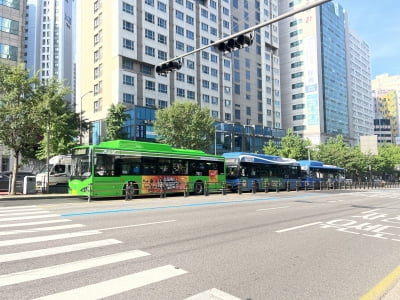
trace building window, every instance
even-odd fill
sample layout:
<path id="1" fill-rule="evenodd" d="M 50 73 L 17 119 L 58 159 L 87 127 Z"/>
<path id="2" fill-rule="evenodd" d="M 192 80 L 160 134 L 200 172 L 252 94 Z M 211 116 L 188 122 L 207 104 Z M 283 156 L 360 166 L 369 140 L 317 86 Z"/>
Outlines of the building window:
<path id="1" fill-rule="evenodd" d="M 305 119 L 305 115 L 294 115 L 293 118 L 294 122 L 296 120 L 301 120 Z"/>
<path id="2" fill-rule="evenodd" d="M 0 18 L 0 31 L 13 34 L 16 35 L 18 35 L 19 29 L 19 22 L 7 18 L 1 17 Z M 3 2 L 0 0 L 0 4 L 1 3 Z"/>
<path id="3" fill-rule="evenodd" d="M 145 85 L 145 89 L 153 91 L 155 91 L 155 82 L 148 80 L 146 80 Z"/>
<path id="4" fill-rule="evenodd" d="M 296 93 L 298 94 L 293 94 L 292 96 L 292 100 L 294 100 L 304 98 L 304 93 Z"/>
<path id="5" fill-rule="evenodd" d="M 292 89 L 302 88 L 304 85 L 304 83 L 303 82 L 299 82 L 299 83 L 292 84 Z"/>
<path id="6" fill-rule="evenodd" d="M 158 26 L 163 28 L 167 28 L 167 21 L 165 19 L 159 18 L 158 19 Z"/>
<path id="7" fill-rule="evenodd" d="M 183 36 L 184 34 L 184 28 L 180 26 L 176 26 L 176 34 L 181 35 Z"/>
<path id="8" fill-rule="evenodd" d="M 147 12 L 145 12 L 145 21 L 149 22 L 150 23 L 154 24 L 154 15 L 151 14 Z"/>
<path id="9" fill-rule="evenodd" d="M 123 102 L 125 103 L 134 104 L 134 95 L 132 94 L 127 93 L 123 93 Z"/>
<path id="10" fill-rule="evenodd" d="M 167 38 L 166 36 L 162 34 L 158 34 L 158 42 L 162 44 L 167 44 Z"/>
<path id="11" fill-rule="evenodd" d="M 175 14 L 177 19 L 182 20 L 184 20 L 184 13 L 178 10 L 177 9 Z"/>
<path id="12" fill-rule="evenodd" d="M 185 76 L 184 74 L 180 72 L 176 72 L 176 77 L 177 81 L 179 81 L 184 82 L 185 80 Z"/>
<path id="13" fill-rule="evenodd" d="M 202 101 L 206 103 L 209 103 L 210 101 L 210 96 L 205 94 L 203 94 L 202 97 Z"/>
<path id="14" fill-rule="evenodd" d="M 130 50 L 134 50 L 134 41 L 124 38 L 123 41 L 123 47 Z"/>
<path id="15" fill-rule="evenodd" d="M 158 86 L 158 91 L 161 93 L 167 94 L 168 89 L 166 84 L 163 84 L 159 83 Z"/>
<path id="16" fill-rule="evenodd" d="M 166 59 L 167 61 L 167 52 L 159 50 L 158 51 L 158 58 L 165 61 Z"/>
<path id="17" fill-rule="evenodd" d="M 190 75 L 187 75 L 187 83 L 190 84 L 194 85 L 195 81 L 195 77 Z"/>
<path id="18" fill-rule="evenodd" d="M 155 107 L 156 101 L 154 98 L 146 97 L 145 102 L 145 106 L 148 107 Z"/>
<path id="19" fill-rule="evenodd" d="M 145 37 L 148 39 L 153 40 L 155 39 L 155 35 L 154 31 L 147 29 L 145 29 Z"/>
<path id="20" fill-rule="evenodd" d="M 218 101 L 219 103 L 218 97 L 214 96 L 212 96 L 212 104 L 218 104 Z"/>
<path id="21" fill-rule="evenodd" d="M 127 3 L 123 2 L 123 11 L 133 15 L 134 13 L 134 7 L 131 5 Z"/>
<path id="22" fill-rule="evenodd" d="M 193 91 L 188 90 L 187 93 L 187 98 L 191 100 L 194 100 L 195 98 L 195 92 Z"/>
<path id="23" fill-rule="evenodd" d="M 163 109 L 163 108 L 167 108 L 168 104 L 168 102 L 163 100 L 159 100 L 158 103 L 158 108 Z"/>
<path id="24" fill-rule="evenodd" d="M 134 32 L 134 24 L 127 21 L 123 20 L 123 29 L 130 32 Z"/>
<path id="25" fill-rule="evenodd" d="M 177 50 L 181 50 L 184 51 L 184 43 L 180 41 L 176 41 L 176 48 Z"/>
<path id="26" fill-rule="evenodd" d="M 125 75 L 124 73 L 123 78 L 123 84 L 127 85 L 134 86 L 134 77 L 129 75 Z"/>
<path id="27" fill-rule="evenodd" d="M 158 9 L 163 12 L 166 12 L 166 6 L 167 8 L 166 4 L 160 1 L 158 1 Z"/>
<path id="28" fill-rule="evenodd" d="M 180 88 L 177 88 L 177 96 L 180 97 L 185 97 L 185 90 Z"/>
<path id="29" fill-rule="evenodd" d="M 0 42 L 0 58 L 9 60 L 13 61 L 17 61 L 18 55 L 18 48 L 10 45 L 2 44 Z"/>
<path id="30" fill-rule="evenodd" d="M 146 46 L 145 49 L 145 54 L 152 57 L 155 57 L 155 49 L 152 47 Z"/>
<path id="31" fill-rule="evenodd" d="M 299 61 L 291 64 L 291 68 L 295 68 L 299 67 L 303 65 L 303 61 Z"/>

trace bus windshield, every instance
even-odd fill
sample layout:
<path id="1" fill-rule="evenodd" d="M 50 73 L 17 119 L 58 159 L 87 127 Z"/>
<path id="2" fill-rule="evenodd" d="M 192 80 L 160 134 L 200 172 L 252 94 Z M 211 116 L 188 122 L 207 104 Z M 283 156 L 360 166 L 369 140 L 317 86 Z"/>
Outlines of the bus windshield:
<path id="1" fill-rule="evenodd" d="M 71 178 L 79 179 L 80 178 L 87 178 L 91 176 L 91 160 L 90 153 L 88 150 L 87 154 L 77 155 L 73 152 L 72 157 L 72 161 Z"/>

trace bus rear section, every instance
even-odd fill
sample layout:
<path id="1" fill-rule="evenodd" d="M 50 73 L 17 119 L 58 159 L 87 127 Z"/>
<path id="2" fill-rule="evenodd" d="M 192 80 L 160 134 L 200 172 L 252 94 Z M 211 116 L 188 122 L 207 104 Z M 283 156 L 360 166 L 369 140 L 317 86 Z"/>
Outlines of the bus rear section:
<path id="1" fill-rule="evenodd" d="M 337 188 L 339 185 L 339 183 L 343 183 L 345 179 L 345 169 L 343 168 L 332 165 L 325 165 L 322 161 L 306 160 L 300 160 L 299 162 L 303 175 L 305 178 L 305 183 L 307 186 L 307 188 L 315 189 L 319 189 L 324 186 L 328 188 Z"/>
<path id="2" fill-rule="evenodd" d="M 292 190 L 296 189 L 301 183 L 301 174 L 300 165 L 293 159 L 282 158 L 277 156 L 249 153 L 236 152 L 223 154 L 226 160 L 227 176 L 227 183 L 231 188 L 232 191 L 237 192 L 239 188 L 243 191 L 277 190 L 288 189 Z"/>
<path id="3" fill-rule="evenodd" d="M 36 176 L 35 181 L 36 179 L 36 191 L 39 192 L 62 193 L 68 193 L 68 181 L 70 176 L 71 168 L 71 155 L 57 155 L 49 159 L 49 165 L 45 165 L 39 172 Z"/>
<path id="4" fill-rule="evenodd" d="M 209 155 L 201 151 L 182 149 L 175 149 L 168 145 L 144 142 L 128 141 L 116 141 L 104 142 L 97 146 L 80 147 L 73 150 L 71 179 L 69 183 L 70 193 L 76 195 L 98 197 L 115 197 L 126 196 L 127 188 L 129 184 L 133 185 L 134 195 L 146 195 L 166 193 L 183 193 L 204 194 L 206 190 L 220 189 L 225 181 L 225 169 L 224 158 L 220 156 Z"/>

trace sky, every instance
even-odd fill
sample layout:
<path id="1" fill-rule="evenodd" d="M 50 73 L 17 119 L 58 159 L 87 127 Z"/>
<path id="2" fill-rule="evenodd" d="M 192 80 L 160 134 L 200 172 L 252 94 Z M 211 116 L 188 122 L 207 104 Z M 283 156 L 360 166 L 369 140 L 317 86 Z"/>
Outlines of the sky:
<path id="1" fill-rule="evenodd" d="M 367 43 L 370 47 L 371 65 L 371 77 L 374 78 L 378 75 L 386 73 L 390 75 L 400 75 L 400 0 L 335 0 L 348 12 L 348 20 L 350 28 L 356 35 Z"/>

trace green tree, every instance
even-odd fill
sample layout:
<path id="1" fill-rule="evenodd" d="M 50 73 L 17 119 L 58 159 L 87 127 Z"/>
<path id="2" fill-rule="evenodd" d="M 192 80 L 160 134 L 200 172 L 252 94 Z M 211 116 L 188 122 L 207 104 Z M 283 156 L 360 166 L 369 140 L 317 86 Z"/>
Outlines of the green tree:
<path id="1" fill-rule="evenodd" d="M 286 134 L 282 139 L 281 143 L 282 147 L 279 151 L 279 155 L 283 157 L 290 158 L 298 160 L 307 159 L 307 147 L 311 145 L 311 142 L 307 139 L 308 140 L 304 140 L 298 135 L 293 133 L 292 129 L 288 129 Z"/>
<path id="2" fill-rule="evenodd" d="M 172 145 L 173 147 L 180 148 L 205 150 L 209 149 L 214 139 L 215 129 L 214 124 L 215 120 L 211 116 L 208 108 L 201 109 L 199 105 L 188 101 L 189 102 L 176 102 L 168 108 L 156 111 L 156 120 L 154 124 L 154 128 L 160 142 Z"/>
<path id="3" fill-rule="evenodd" d="M 37 96 L 36 89 L 39 83 L 38 78 L 36 75 L 29 79 L 29 72 L 25 70 L 23 65 L 21 64 L 16 67 L 0 64 L 0 141 L 6 146 L 12 150 L 14 158 L 12 169 L 13 174 L 17 174 L 19 166 L 19 162 L 21 155 L 23 155 L 26 148 L 37 143 L 37 139 L 41 132 L 41 120 L 38 108 L 41 99 Z M 15 194 L 15 188 L 16 176 L 13 175 L 11 185 L 11 194 Z"/>
<path id="4" fill-rule="evenodd" d="M 330 137 L 327 142 L 319 145 L 318 147 L 318 151 L 316 154 L 317 160 L 324 162 L 324 164 L 329 164 L 341 167 L 345 166 L 347 160 L 346 155 L 350 152 L 349 146 L 345 143 L 342 135 L 339 135 L 335 137 Z"/>
<path id="5" fill-rule="evenodd" d="M 279 151 L 275 144 L 271 139 L 270 141 L 269 139 L 268 144 L 264 145 L 263 149 L 264 153 L 270 155 L 274 155 L 278 156 L 279 155 Z"/>
<path id="6" fill-rule="evenodd" d="M 105 121 L 106 123 L 106 140 L 127 139 L 127 133 L 123 129 L 124 122 L 129 118 L 129 114 L 126 111 L 126 106 L 120 103 L 116 105 L 112 104 L 108 111 L 108 113 Z"/>
<path id="7" fill-rule="evenodd" d="M 43 159 L 47 157 L 47 146 L 49 136 L 49 156 L 52 156 L 60 154 L 68 154 L 73 147 L 77 145 L 77 137 L 79 134 L 79 125 L 80 119 L 79 114 L 74 112 L 65 100 L 65 96 L 71 93 L 70 88 L 64 86 L 56 77 L 50 79 L 39 88 L 37 93 L 41 100 L 38 111 L 42 117 L 40 122 L 42 130 L 42 134 L 43 138 L 40 142 L 40 147 L 36 154 L 37 159 Z M 83 127 L 86 128 L 88 124 L 84 124 Z"/>

